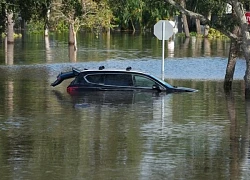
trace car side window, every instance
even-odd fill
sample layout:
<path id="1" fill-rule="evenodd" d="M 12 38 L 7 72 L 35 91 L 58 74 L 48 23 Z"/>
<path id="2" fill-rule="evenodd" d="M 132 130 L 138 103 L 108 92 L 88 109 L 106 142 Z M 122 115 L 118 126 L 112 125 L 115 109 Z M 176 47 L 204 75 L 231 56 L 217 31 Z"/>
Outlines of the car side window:
<path id="1" fill-rule="evenodd" d="M 88 82 L 96 84 L 103 84 L 104 82 L 104 76 L 101 74 L 91 74 L 89 75 L 88 75 L 85 77 Z"/>
<path id="2" fill-rule="evenodd" d="M 105 76 L 105 80 L 104 84 L 107 85 L 125 86 L 133 86 L 132 75 L 128 74 L 106 74 Z"/>
<path id="3" fill-rule="evenodd" d="M 156 84 L 155 81 L 152 80 L 146 77 L 138 75 L 134 75 L 134 83 L 135 87 L 148 87 L 152 88 L 152 86 Z"/>

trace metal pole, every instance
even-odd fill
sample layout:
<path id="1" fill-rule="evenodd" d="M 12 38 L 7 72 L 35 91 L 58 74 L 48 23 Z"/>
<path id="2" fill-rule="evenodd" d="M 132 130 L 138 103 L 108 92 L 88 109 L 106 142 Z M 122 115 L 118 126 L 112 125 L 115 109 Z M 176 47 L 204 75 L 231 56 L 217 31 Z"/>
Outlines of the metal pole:
<path id="1" fill-rule="evenodd" d="M 165 21 L 163 21 L 162 26 L 162 80 L 164 80 L 164 68 L 165 70 L 164 66 L 165 68 L 164 61 L 164 57 L 165 43 Z"/>

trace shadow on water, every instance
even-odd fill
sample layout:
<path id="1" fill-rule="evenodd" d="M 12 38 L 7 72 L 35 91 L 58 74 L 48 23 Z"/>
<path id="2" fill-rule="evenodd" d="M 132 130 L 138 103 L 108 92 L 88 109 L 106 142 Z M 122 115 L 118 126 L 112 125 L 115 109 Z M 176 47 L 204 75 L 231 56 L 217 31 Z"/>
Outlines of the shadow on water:
<path id="1" fill-rule="evenodd" d="M 63 94 L 62 92 L 55 90 L 54 89 L 53 93 L 56 97 L 59 103 L 63 105 L 70 104 L 75 108 L 86 108 L 90 107 L 103 105 L 112 106 L 117 106 L 130 105 L 142 103 L 147 104 L 152 104 L 152 100 L 156 98 L 160 98 L 162 96 L 167 96 L 166 94 L 156 93 L 145 92 L 123 91 L 99 91 L 79 93 L 74 95 Z"/>

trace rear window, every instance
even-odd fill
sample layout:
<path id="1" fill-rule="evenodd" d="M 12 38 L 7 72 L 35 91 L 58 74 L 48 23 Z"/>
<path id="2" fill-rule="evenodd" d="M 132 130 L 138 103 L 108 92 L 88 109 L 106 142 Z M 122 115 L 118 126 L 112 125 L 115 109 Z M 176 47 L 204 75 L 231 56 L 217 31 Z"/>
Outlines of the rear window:
<path id="1" fill-rule="evenodd" d="M 86 80 L 91 83 L 98 84 L 104 84 L 104 75 L 100 74 L 94 74 L 92 75 L 88 75 L 86 76 Z"/>
<path id="2" fill-rule="evenodd" d="M 133 84 L 132 75 L 128 74 L 90 74 L 85 77 L 86 79 L 89 83 L 98 84 L 102 84 L 116 86 L 133 86 Z"/>
<path id="3" fill-rule="evenodd" d="M 110 85 L 125 86 L 133 86 L 132 75 L 128 74 L 106 74 L 105 77 L 105 85 Z"/>

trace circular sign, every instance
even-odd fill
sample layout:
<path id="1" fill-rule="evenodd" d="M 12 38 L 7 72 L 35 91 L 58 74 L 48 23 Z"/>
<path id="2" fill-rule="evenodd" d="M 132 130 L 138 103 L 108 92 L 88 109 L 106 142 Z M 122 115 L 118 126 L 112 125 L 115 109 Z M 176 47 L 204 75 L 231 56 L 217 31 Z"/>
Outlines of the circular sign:
<path id="1" fill-rule="evenodd" d="M 173 34 L 173 26 L 169 21 L 165 20 L 161 20 L 157 22 L 154 26 L 154 34 L 159 40 L 163 40 L 163 29 L 165 29 L 165 30 L 164 34 L 165 32 L 164 40 L 168 40 Z M 163 27 L 165 24 L 165 28 Z"/>

